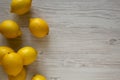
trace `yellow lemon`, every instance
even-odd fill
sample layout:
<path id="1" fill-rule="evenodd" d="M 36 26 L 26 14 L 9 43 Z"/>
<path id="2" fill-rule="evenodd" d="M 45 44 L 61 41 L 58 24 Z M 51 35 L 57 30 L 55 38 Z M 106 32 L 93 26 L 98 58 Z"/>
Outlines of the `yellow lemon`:
<path id="1" fill-rule="evenodd" d="M 23 67 L 23 62 L 22 57 L 18 54 L 14 52 L 9 52 L 11 53 L 6 54 L 3 58 L 1 62 L 2 64 L 2 66 L 5 72 L 9 75 L 15 76 L 19 74 Z"/>
<path id="2" fill-rule="evenodd" d="M 37 75 L 33 76 L 32 80 L 45 80 L 47 79 L 43 76 L 39 74 L 35 74 Z"/>
<path id="3" fill-rule="evenodd" d="M 13 13 L 17 13 L 15 14 L 21 15 L 26 13 L 30 10 L 31 6 L 32 0 L 12 0 L 11 5 L 11 12 Z"/>
<path id="4" fill-rule="evenodd" d="M 24 65 L 28 65 L 32 63 L 36 60 L 37 55 L 37 51 L 33 48 L 29 46 L 25 46 L 27 47 L 24 47 L 20 49 L 19 49 L 17 53 L 21 55 L 23 59 L 23 63 Z"/>
<path id="5" fill-rule="evenodd" d="M 17 23 L 11 20 L 7 20 L 3 21 L 0 25 L 0 32 L 7 38 L 15 38 L 21 35 L 21 31 Z"/>
<path id="6" fill-rule="evenodd" d="M 26 73 L 27 75 L 26 70 L 24 67 L 19 74 L 15 76 L 8 75 L 9 80 L 26 80 L 26 75 L 27 77 Z"/>
<path id="7" fill-rule="evenodd" d="M 49 31 L 49 28 L 47 22 L 40 18 L 34 18 L 30 19 L 30 21 L 29 28 L 31 32 L 35 37 L 40 37 L 38 38 L 42 37 L 46 37 L 44 36 L 48 35 Z"/>
<path id="8" fill-rule="evenodd" d="M 0 46 L 0 65 L 1 63 L 2 58 L 6 55 L 5 54 L 11 53 L 9 52 L 14 52 L 14 50 L 9 47 L 5 46 Z"/>

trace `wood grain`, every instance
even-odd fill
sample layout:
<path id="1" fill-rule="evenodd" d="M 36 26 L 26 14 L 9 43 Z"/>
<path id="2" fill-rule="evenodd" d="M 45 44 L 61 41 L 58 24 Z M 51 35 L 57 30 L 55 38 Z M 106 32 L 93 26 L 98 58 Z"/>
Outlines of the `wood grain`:
<path id="1" fill-rule="evenodd" d="M 2 21 L 7 19 L 11 19 L 16 21 L 20 25 L 23 32 L 23 34 L 20 38 L 14 39 L 5 39 L 1 34 L 0 37 L 0 45 L 7 45 L 11 47 L 17 51 L 20 48 L 27 45 L 31 46 L 35 48 L 39 51 L 39 54 L 37 60 L 32 65 L 28 66 L 28 75 L 27 80 L 31 80 L 31 78 L 35 73 L 39 73 L 45 75 L 47 78 L 47 80 L 119 80 L 120 78 L 120 22 L 120 0 L 33 0 L 32 8 L 31 11 L 23 16 L 18 16 L 9 12 L 10 8 L 9 6 L 10 4 L 10 0 L 0 0 L 0 21 Z M 33 17 L 39 17 L 45 19 L 48 23 L 50 27 L 50 32 L 49 36 L 46 37 L 41 39 L 36 38 L 32 36 L 28 28 L 29 23 L 29 19 Z M 0 80 L 5 80 L 8 78 L 7 77 L 1 67 L 0 70 Z"/>

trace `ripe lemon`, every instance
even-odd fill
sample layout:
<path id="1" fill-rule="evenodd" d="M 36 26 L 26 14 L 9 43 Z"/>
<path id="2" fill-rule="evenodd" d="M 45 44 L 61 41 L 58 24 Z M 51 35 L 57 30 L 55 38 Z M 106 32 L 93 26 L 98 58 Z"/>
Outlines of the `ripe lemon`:
<path id="1" fill-rule="evenodd" d="M 11 12 L 13 13 L 17 13 L 15 14 L 21 15 L 27 13 L 30 9 L 32 1 L 33 0 L 12 0 L 11 5 Z"/>
<path id="2" fill-rule="evenodd" d="M 18 51 L 17 53 L 21 55 L 23 59 L 23 63 L 24 65 L 28 65 L 32 63 L 36 60 L 37 55 L 37 51 L 33 48 L 29 46 L 25 46 L 27 47 L 24 47 L 19 50 Z"/>
<path id="3" fill-rule="evenodd" d="M 9 47 L 5 46 L 0 46 L 0 63 L 1 65 L 1 61 L 3 57 L 7 54 L 11 52 L 14 52 L 14 50 Z"/>
<path id="4" fill-rule="evenodd" d="M 32 34 L 36 37 L 40 38 L 41 37 L 46 37 L 44 36 L 48 35 L 49 31 L 49 28 L 47 22 L 40 18 L 34 18 L 30 19 L 30 21 L 29 28 Z"/>
<path id="5" fill-rule="evenodd" d="M 5 72 L 9 75 L 15 76 L 19 74 L 23 67 L 23 62 L 22 57 L 18 54 L 14 52 L 9 52 L 11 53 L 6 54 L 3 58 L 1 62 L 2 62 L 2 66 Z"/>
<path id="6" fill-rule="evenodd" d="M 11 20 L 7 20 L 3 21 L 0 25 L 0 32 L 7 38 L 15 38 L 21 35 L 21 31 L 19 27 L 16 22 L 15 22 Z"/>
<path id="7" fill-rule="evenodd" d="M 26 73 L 27 75 L 26 70 L 24 67 L 19 74 L 15 76 L 8 75 L 9 80 L 26 80 Z"/>
<path id="8" fill-rule="evenodd" d="M 39 74 L 35 74 L 37 75 L 33 76 L 32 80 L 45 80 L 47 79 L 43 76 Z"/>

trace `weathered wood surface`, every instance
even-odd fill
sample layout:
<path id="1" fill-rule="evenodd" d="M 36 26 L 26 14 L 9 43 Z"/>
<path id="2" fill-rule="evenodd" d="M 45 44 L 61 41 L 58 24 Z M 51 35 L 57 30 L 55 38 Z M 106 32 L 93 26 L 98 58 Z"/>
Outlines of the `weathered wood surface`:
<path id="1" fill-rule="evenodd" d="M 1 34 L 0 37 L 0 46 L 5 45 L 7 45 L 17 50 L 22 47 L 27 45 L 31 46 L 35 48 L 39 51 L 39 55 L 36 61 L 32 65 L 28 66 L 28 73 L 27 80 L 31 80 L 30 78 L 36 73 L 40 73 L 46 76 L 48 80 L 120 80 L 120 0 L 33 0 L 33 2 L 31 12 L 23 16 L 18 16 L 9 12 L 10 8 L 10 0 L 0 0 L 0 22 L 7 19 L 11 19 L 16 21 L 20 25 L 23 32 L 23 34 L 21 38 L 14 39 L 10 40 L 5 39 Z M 39 39 L 32 36 L 28 29 L 29 19 L 32 17 L 39 17 L 45 19 L 48 23 L 50 27 L 50 35 L 42 39 Z M 0 80 L 7 80 L 7 77 L 3 71 L 0 66 Z"/>

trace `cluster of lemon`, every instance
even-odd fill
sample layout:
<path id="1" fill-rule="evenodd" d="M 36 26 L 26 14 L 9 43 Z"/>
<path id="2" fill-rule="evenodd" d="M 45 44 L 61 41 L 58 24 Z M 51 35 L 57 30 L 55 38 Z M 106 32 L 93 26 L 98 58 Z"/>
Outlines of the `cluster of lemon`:
<path id="1" fill-rule="evenodd" d="M 44 36 L 48 35 L 49 31 L 49 29 L 48 25 L 46 21 L 40 18 L 31 18 L 29 22 L 29 29 L 32 34 L 36 37 L 40 37 L 38 38 L 42 37 L 46 37 Z M 0 33 L 2 34 L 7 38 L 15 38 L 19 36 L 21 36 L 22 32 L 19 26 L 15 21 L 11 20 L 6 20 L 0 23 Z M 30 9 L 31 4 L 32 0 L 12 0 L 11 7 L 11 12 L 15 13 L 19 15 L 22 15 L 28 12 Z"/>
<path id="2" fill-rule="evenodd" d="M 0 23 L 0 33 L 2 34 L 7 38 L 15 38 L 22 35 L 22 32 L 19 26 L 15 21 L 11 20 L 6 20 Z M 34 18 L 30 19 L 30 21 L 29 28 L 32 34 L 36 37 L 46 37 L 44 36 L 48 35 L 49 29 L 47 23 L 43 20 L 39 18 Z"/>
<path id="3" fill-rule="evenodd" d="M 25 70 L 24 65 L 28 65 L 32 63 L 36 60 L 38 52 L 37 54 L 37 50 L 36 50 L 33 48 L 29 46 L 26 46 L 20 49 L 16 52 L 11 48 L 6 46 L 0 46 L 0 63 L 4 70 L 8 75 L 9 80 L 25 80 L 26 78 L 26 68 Z M 35 77 L 32 78 L 34 79 L 32 80 L 37 80 L 35 79 L 34 78 L 37 76 L 41 77 L 39 78 L 44 78 L 42 79 L 38 79 L 39 80 L 45 80 L 45 78 L 43 76 L 39 75 L 36 75 Z"/>
<path id="4" fill-rule="evenodd" d="M 26 70 L 24 66 L 24 65 L 28 65 L 32 63 L 36 60 L 37 55 L 37 51 L 33 48 L 29 46 L 24 47 L 20 49 L 16 52 L 12 49 L 10 47 L 4 46 L 0 46 L 0 63 L 4 70 L 8 75 L 9 80 L 26 80 Z M 15 21 L 11 20 L 6 20 L 0 23 L 0 33 L 7 38 L 15 38 L 22 35 L 22 32 L 19 26 Z M 45 37 L 49 32 L 49 28 L 47 22 L 40 18 L 34 18 L 30 19 L 30 21 L 29 28 L 32 34 L 36 37 Z M 12 0 L 11 7 L 11 12 L 16 14 L 18 15 L 22 15 L 28 12 L 29 11 L 31 6 L 32 0 Z M 37 75 L 33 76 L 32 80 L 45 80 L 47 79 L 43 76 L 39 74 L 35 74 Z"/>

